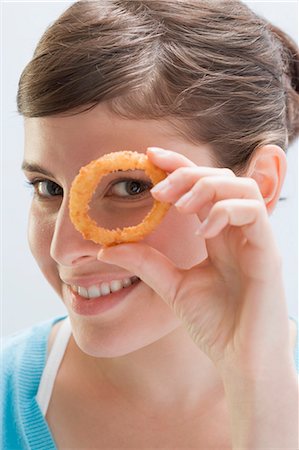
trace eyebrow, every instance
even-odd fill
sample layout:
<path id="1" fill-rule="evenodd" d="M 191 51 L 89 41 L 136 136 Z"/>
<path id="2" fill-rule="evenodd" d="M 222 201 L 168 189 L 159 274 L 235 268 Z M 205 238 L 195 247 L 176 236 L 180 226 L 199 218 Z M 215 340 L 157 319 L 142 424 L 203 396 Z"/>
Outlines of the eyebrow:
<path id="1" fill-rule="evenodd" d="M 31 163 L 25 160 L 26 161 L 23 161 L 21 168 L 23 171 L 30 172 L 37 172 L 50 177 L 54 177 L 52 173 L 42 167 L 38 164 L 34 163 Z"/>

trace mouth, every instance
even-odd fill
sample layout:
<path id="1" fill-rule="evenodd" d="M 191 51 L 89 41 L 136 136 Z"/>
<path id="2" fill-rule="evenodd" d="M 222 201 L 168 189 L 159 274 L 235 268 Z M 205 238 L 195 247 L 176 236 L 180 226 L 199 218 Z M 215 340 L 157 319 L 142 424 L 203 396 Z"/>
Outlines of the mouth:
<path id="1" fill-rule="evenodd" d="M 115 280 L 107 281 L 85 287 L 78 285 L 67 285 L 70 293 L 70 308 L 77 314 L 85 316 L 92 316 L 105 313 L 110 310 L 115 308 L 120 304 L 126 304 L 125 300 L 132 298 L 131 293 L 137 288 L 141 281 L 136 275 L 131 277 Z"/>
<path id="2" fill-rule="evenodd" d="M 86 287 L 75 285 L 70 286 L 72 292 L 79 295 L 87 300 L 93 299 L 95 298 L 104 297 L 128 287 L 136 283 L 140 280 L 137 276 L 132 276 L 134 277 L 129 277 L 121 279 L 108 281 Z"/>

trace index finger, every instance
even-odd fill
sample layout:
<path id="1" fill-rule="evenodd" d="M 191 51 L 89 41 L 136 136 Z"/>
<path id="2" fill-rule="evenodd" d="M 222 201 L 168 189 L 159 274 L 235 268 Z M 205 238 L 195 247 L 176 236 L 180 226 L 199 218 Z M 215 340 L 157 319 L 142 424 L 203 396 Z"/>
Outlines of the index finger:
<path id="1" fill-rule="evenodd" d="M 155 147 L 149 147 L 147 150 L 147 155 L 152 163 L 169 173 L 170 173 L 181 167 L 197 167 L 197 165 L 183 155 L 179 153 L 170 150 L 166 150 L 161 148 Z"/>

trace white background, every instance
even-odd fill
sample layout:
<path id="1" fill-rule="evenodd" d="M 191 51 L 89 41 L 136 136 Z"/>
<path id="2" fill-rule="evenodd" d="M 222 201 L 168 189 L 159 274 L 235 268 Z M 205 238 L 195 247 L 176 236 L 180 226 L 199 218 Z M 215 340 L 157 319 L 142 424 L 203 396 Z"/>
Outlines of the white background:
<path id="1" fill-rule="evenodd" d="M 16 112 L 16 96 L 18 80 L 22 70 L 31 57 L 36 44 L 45 29 L 71 2 L 42 1 L 38 2 L 18 1 L 20 2 L 4 1 L 2 5 L 2 128 L 1 138 L 2 150 L 2 263 L 2 284 L 1 295 L 2 317 L 2 335 L 8 334 L 55 315 L 65 314 L 65 309 L 61 301 L 44 279 L 30 253 L 27 243 L 27 218 L 31 197 L 30 191 L 25 186 L 24 178 L 20 169 L 23 154 L 23 134 L 22 119 Z M 283 255 L 285 284 L 290 315 L 297 316 L 298 284 L 298 186 L 297 182 L 298 164 L 298 142 L 288 150 L 288 175 L 281 195 L 288 199 L 280 202 L 271 218 L 277 241 Z M 253 9 L 286 31 L 298 42 L 298 1 L 280 1 L 274 2 L 246 1 Z"/>

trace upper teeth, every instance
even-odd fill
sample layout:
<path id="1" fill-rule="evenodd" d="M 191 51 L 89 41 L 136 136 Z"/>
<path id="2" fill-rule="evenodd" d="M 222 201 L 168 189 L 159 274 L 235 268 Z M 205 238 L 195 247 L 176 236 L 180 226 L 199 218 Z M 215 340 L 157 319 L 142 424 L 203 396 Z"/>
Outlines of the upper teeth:
<path id="1" fill-rule="evenodd" d="M 127 287 L 138 280 L 138 276 L 134 276 L 130 278 L 126 278 L 119 280 L 113 280 L 109 282 L 103 282 L 98 285 L 93 285 L 87 288 L 79 286 L 73 285 L 71 286 L 73 291 L 77 293 L 81 296 L 87 298 L 94 298 L 107 295 L 113 292 L 120 291 L 123 287 Z"/>

